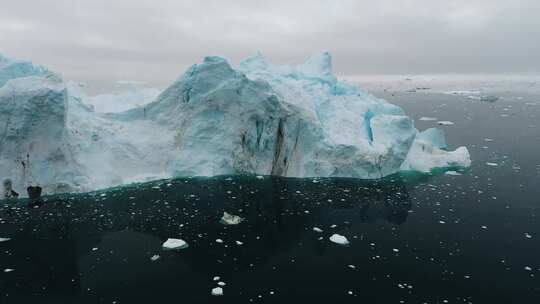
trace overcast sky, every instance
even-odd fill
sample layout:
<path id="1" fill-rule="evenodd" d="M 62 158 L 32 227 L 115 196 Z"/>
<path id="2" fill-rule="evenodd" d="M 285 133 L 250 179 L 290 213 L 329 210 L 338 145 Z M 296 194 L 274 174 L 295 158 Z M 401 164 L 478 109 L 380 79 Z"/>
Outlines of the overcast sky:
<path id="1" fill-rule="evenodd" d="M 540 0 L 313 0 L 231 1 L 177 0 L 173 1 L 137 0 L 0 0 L 0 53 L 10 57 L 32 60 L 60 73 L 67 79 L 87 82 L 96 88 L 120 80 L 141 80 L 153 85 L 166 86 L 192 64 L 200 61 L 206 55 L 223 55 L 235 63 L 259 50 L 271 61 L 277 63 L 299 63 L 317 51 L 329 51 L 333 55 L 335 73 L 342 75 L 371 74 L 471 73 L 509 73 L 540 72 Z"/>

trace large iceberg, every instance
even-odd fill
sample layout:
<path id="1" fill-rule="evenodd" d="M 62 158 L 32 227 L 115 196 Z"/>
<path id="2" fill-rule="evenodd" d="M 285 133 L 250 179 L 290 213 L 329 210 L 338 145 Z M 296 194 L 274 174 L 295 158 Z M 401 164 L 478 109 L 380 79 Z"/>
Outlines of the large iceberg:
<path id="1" fill-rule="evenodd" d="M 332 73 L 331 55 L 322 52 L 299 66 L 275 66 L 267 63 L 260 54 L 247 59 L 235 68 L 222 57 L 206 57 L 202 63 L 191 67 L 151 103 L 120 113 L 97 113 L 89 103 L 89 99 L 74 83 L 66 83 L 58 75 L 24 61 L 14 61 L 0 56 L 0 171 L 13 179 L 16 185 L 22 186 L 30 182 L 42 184 L 47 192 L 84 191 L 131 182 L 178 176 L 207 176 L 237 174 L 275 175 L 291 177 L 346 177 L 377 179 L 404 170 L 428 172 L 435 168 L 469 167 L 470 155 L 464 146 L 448 152 L 443 132 L 433 128 L 420 133 L 401 108 L 373 96 L 353 85 L 338 81 Z"/>

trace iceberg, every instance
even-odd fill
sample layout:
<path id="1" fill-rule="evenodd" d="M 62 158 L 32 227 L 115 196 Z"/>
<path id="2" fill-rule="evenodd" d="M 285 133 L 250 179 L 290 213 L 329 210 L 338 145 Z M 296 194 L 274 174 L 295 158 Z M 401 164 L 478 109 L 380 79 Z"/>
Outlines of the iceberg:
<path id="1" fill-rule="evenodd" d="M 271 65 L 259 54 L 245 60 L 235 67 L 222 57 L 207 57 L 190 68 L 150 103 L 117 113 L 99 113 L 90 105 L 97 101 L 81 92 L 81 88 L 42 67 L 0 56 L 0 171 L 13 180 L 17 190 L 31 183 L 41 184 L 45 193 L 88 191 L 143 180 L 183 176 L 207 176 L 245 174 L 293 177 L 344 177 L 376 179 L 405 170 L 428 172 L 436 168 L 469 167 L 470 157 L 467 148 L 461 147 L 454 151 L 449 151 L 442 131 L 433 128 L 420 133 L 402 109 L 370 94 L 356 86 L 338 80 L 332 72 L 331 54 L 321 52 L 300 65 Z M 106 102 L 112 102 L 115 95 L 107 95 Z"/>

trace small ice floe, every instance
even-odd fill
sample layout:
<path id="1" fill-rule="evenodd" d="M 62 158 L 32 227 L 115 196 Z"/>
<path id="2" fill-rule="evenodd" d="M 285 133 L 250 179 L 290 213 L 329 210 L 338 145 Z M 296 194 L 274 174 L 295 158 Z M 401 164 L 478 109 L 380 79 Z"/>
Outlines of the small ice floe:
<path id="1" fill-rule="evenodd" d="M 223 294 L 223 289 L 221 287 L 217 287 L 212 289 L 211 294 L 213 296 L 222 296 Z"/>
<path id="2" fill-rule="evenodd" d="M 152 261 L 158 261 L 156 260 L 160 259 L 160 255 L 156 255 L 158 254 L 154 255 L 149 259 Z"/>
<path id="3" fill-rule="evenodd" d="M 235 225 L 239 224 L 244 220 L 242 217 L 224 212 L 224 213 L 220 221 L 220 223 L 227 225 Z"/>
<path id="4" fill-rule="evenodd" d="M 499 165 L 498 164 L 493 162 L 486 162 L 486 165 L 495 167 Z"/>
<path id="5" fill-rule="evenodd" d="M 222 281 L 221 281 L 217 283 L 218 285 L 223 287 L 224 285 L 225 287 L 226 283 Z"/>
<path id="6" fill-rule="evenodd" d="M 488 227 L 484 225 L 480 227 L 482 228 L 480 229 L 487 229 Z"/>
<path id="7" fill-rule="evenodd" d="M 448 121 L 438 121 L 438 124 L 441 125 L 447 126 L 454 125 L 454 122 Z"/>
<path id="8" fill-rule="evenodd" d="M 7 268 L 5 270 L 4 268 L 4 273 L 7 273 L 15 271 L 13 270 L 15 269 Z"/>
<path id="9" fill-rule="evenodd" d="M 96 247 L 92 248 L 92 251 L 97 251 L 98 249 L 99 248 Z"/>
<path id="10" fill-rule="evenodd" d="M 216 239 L 216 242 L 219 243 L 223 243 L 223 240 L 221 239 Z"/>
<path id="11" fill-rule="evenodd" d="M 446 175 L 458 176 L 462 175 L 462 174 L 456 171 L 446 171 L 445 174 Z"/>
<path id="12" fill-rule="evenodd" d="M 399 251 L 399 249 L 395 248 L 392 249 L 393 252 L 398 253 Z"/>
<path id="13" fill-rule="evenodd" d="M 169 238 L 162 245 L 163 248 L 169 250 L 184 249 L 188 247 L 187 241 L 186 243 L 184 240 L 179 239 Z"/>
<path id="14" fill-rule="evenodd" d="M 236 245 L 240 245 L 238 246 L 243 245 L 243 242 L 239 241 L 235 241 Z"/>
<path id="15" fill-rule="evenodd" d="M 5 242 L 11 240 L 11 238 L 6 238 L 0 237 L 0 243 L 3 242 Z"/>
<path id="16" fill-rule="evenodd" d="M 532 268 L 528 266 L 526 266 L 523 268 L 527 271 L 532 271 Z"/>
<path id="17" fill-rule="evenodd" d="M 525 233 L 525 237 L 529 239 L 533 238 L 532 237 L 532 235 L 528 233 Z"/>
<path id="18" fill-rule="evenodd" d="M 313 231 L 317 232 L 318 233 L 322 233 L 323 231 L 323 230 L 317 227 L 313 227 Z"/>
<path id="19" fill-rule="evenodd" d="M 347 266 L 352 269 L 356 269 L 356 266 L 351 264 Z"/>
<path id="20" fill-rule="evenodd" d="M 480 100 L 486 102 L 494 102 L 500 99 L 499 98 L 498 96 L 490 95 L 484 95 L 480 97 Z"/>
<path id="21" fill-rule="evenodd" d="M 349 243 L 348 239 L 344 236 L 338 234 L 334 234 L 329 238 L 331 242 L 341 245 L 345 246 L 349 245 Z"/>
<path id="22" fill-rule="evenodd" d="M 220 277 L 219 276 L 215 276 L 213 279 L 213 281 L 219 281 L 220 279 Z"/>
<path id="23" fill-rule="evenodd" d="M 433 121 L 437 120 L 437 118 L 431 117 L 422 117 L 418 120 L 423 121 Z"/>
<path id="24" fill-rule="evenodd" d="M 256 177 L 256 178 L 261 180 L 264 179 L 264 176 L 259 175 L 257 176 Z"/>

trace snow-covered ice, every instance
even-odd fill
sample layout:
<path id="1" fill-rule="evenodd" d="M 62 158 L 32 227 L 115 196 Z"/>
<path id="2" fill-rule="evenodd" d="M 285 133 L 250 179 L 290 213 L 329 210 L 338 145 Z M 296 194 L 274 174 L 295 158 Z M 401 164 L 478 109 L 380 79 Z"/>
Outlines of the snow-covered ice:
<path id="1" fill-rule="evenodd" d="M 223 294 L 223 289 L 220 287 L 216 287 L 211 290 L 211 295 L 216 296 L 222 296 Z"/>
<path id="2" fill-rule="evenodd" d="M 241 223 L 244 219 L 242 217 L 224 212 L 222 217 L 220 221 L 222 224 L 229 225 L 237 225 Z"/>
<path id="3" fill-rule="evenodd" d="M 447 126 L 454 125 L 454 122 L 448 121 L 438 121 L 439 126 L 440 125 Z"/>
<path id="4" fill-rule="evenodd" d="M 348 239 L 344 236 L 338 234 L 334 234 L 329 238 L 331 242 L 344 246 L 349 245 L 349 243 Z"/>
<path id="5" fill-rule="evenodd" d="M 0 130 L 7 130 L 0 134 L 0 171 L 13 179 L 15 188 L 20 189 L 31 183 L 39 183 L 46 193 L 85 191 L 128 183 L 180 176 L 212 176 L 244 173 L 293 177 L 351 177 L 369 179 L 379 178 L 404 170 L 428 171 L 440 167 L 466 167 L 470 165 L 469 152 L 464 146 L 450 152 L 439 144 L 444 141 L 444 134 L 438 131 L 423 137 L 402 109 L 364 91 L 357 86 L 340 81 L 332 74 L 331 55 L 322 53 L 297 66 L 277 66 L 267 63 L 260 54 L 245 60 L 236 68 L 222 57 L 206 57 L 202 63 L 194 65 L 149 104 L 118 113 L 101 113 L 95 110 L 96 101 L 81 91 L 81 87 L 44 68 L 25 62 L 0 57 Z M 107 103 L 125 98 L 109 95 Z"/>
<path id="6" fill-rule="evenodd" d="M 169 250 L 184 249 L 188 247 L 188 243 L 181 239 L 169 238 L 162 244 L 162 247 Z"/>

